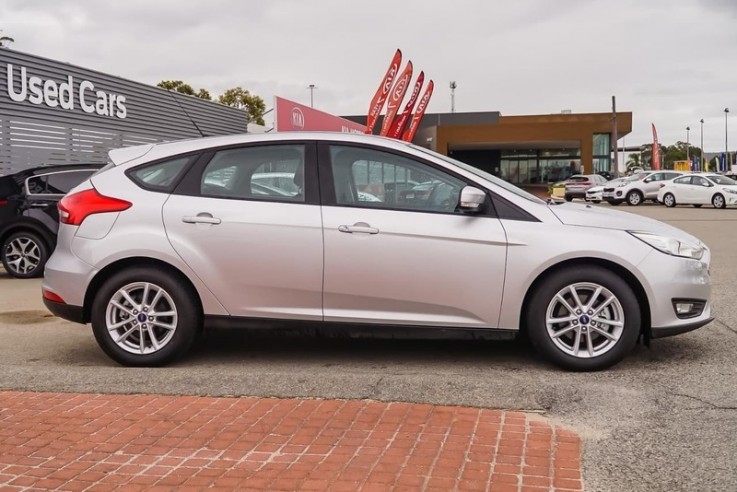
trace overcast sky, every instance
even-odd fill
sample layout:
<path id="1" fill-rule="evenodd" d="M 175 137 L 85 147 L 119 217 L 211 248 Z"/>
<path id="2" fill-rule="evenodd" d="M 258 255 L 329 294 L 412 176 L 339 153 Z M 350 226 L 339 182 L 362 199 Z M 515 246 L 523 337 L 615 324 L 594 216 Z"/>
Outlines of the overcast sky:
<path id="1" fill-rule="evenodd" d="M 686 126 L 691 126 L 690 142 L 699 146 L 701 117 L 704 121 L 704 147 L 708 153 L 725 149 L 725 107 L 730 107 L 729 138 L 731 150 L 737 148 L 737 0 L 462 0 L 446 1 L 352 0 L 211 0 L 199 2 L 161 0 L 0 0 L 0 30 L 17 41 L 10 48 L 153 84 L 163 79 L 179 79 L 217 95 L 225 89 L 239 85 L 264 98 L 269 108 L 275 95 L 309 104 L 309 84 L 315 84 L 315 107 L 334 114 L 364 114 L 396 48 L 421 71 L 437 85 L 428 112 L 450 112 L 450 80 L 457 81 L 456 112 L 499 111 L 504 115 L 557 113 L 567 108 L 574 112 L 610 112 L 612 95 L 616 95 L 618 111 L 633 111 L 633 131 L 623 142 L 628 146 L 651 142 L 650 122 L 655 123 L 662 144 L 686 140 Z"/>

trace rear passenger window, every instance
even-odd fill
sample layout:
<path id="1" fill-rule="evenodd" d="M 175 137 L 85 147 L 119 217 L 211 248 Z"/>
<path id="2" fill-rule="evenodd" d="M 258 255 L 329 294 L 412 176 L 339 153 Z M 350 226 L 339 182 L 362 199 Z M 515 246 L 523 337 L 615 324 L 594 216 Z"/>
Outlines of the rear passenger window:
<path id="1" fill-rule="evenodd" d="M 27 191 L 28 195 L 64 195 L 83 181 L 91 176 L 93 172 L 92 170 L 77 170 L 73 171 L 63 171 L 32 177 L 28 179 L 26 183 Z"/>
<path id="2" fill-rule="evenodd" d="M 130 177 L 137 183 L 144 188 L 159 191 L 169 191 L 188 164 L 195 157 L 190 156 L 186 157 L 182 157 L 136 168 L 135 170 L 130 173 Z"/>
<path id="3" fill-rule="evenodd" d="M 304 178 L 305 160 L 305 145 L 284 145 L 252 146 L 243 148 L 223 150 L 216 153 L 203 172 L 200 188 L 200 193 L 205 196 L 236 199 L 305 202 Z"/>

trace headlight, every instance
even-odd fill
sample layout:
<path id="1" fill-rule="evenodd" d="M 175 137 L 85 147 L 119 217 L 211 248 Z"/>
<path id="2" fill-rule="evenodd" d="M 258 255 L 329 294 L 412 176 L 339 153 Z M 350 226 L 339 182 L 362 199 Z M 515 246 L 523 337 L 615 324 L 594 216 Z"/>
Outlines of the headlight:
<path id="1" fill-rule="evenodd" d="M 627 231 L 632 235 L 656 249 L 664 253 L 675 256 L 696 259 L 701 259 L 704 253 L 704 248 L 700 245 L 666 236 L 645 232 Z"/>
<path id="2" fill-rule="evenodd" d="M 724 188 L 724 190 L 726 193 L 733 194 L 737 194 L 737 190 L 730 189 Z"/>

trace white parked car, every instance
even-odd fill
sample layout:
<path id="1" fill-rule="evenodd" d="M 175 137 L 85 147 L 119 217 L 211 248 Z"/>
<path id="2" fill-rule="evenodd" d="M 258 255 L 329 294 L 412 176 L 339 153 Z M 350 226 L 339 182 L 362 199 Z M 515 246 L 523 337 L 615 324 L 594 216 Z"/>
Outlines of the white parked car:
<path id="1" fill-rule="evenodd" d="M 643 336 L 645 340 L 692 331 L 710 322 L 710 251 L 701 241 L 681 230 L 658 221 L 612 210 L 542 200 L 475 167 L 408 143 L 369 135 L 288 132 L 205 138 L 112 150 L 109 165 L 67 194 L 59 203 L 61 224 L 56 249 L 46 265 L 42 292 L 46 306 L 61 318 L 89 324 L 101 348 L 114 360 L 128 366 L 154 366 L 169 363 L 187 352 L 203 329 L 214 327 L 290 327 L 370 332 L 464 334 L 476 337 L 511 336 L 522 329 L 542 355 L 560 366 L 575 370 L 598 370 L 620 361 Z M 295 193 L 268 193 L 270 186 L 282 191 L 290 183 L 265 181 L 263 174 L 276 167 L 289 170 Z M 423 189 L 406 188 L 409 181 L 423 182 Z M 360 185 L 372 190 L 370 198 L 357 192 Z"/>
<path id="2" fill-rule="evenodd" d="M 626 178 L 617 178 L 607 182 L 607 183 L 589 188 L 586 192 L 585 199 L 586 202 L 600 203 L 603 199 L 603 195 L 605 187 L 615 187 L 619 186 L 619 184 L 624 182 Z"/>
<path id="3" fill-rule="evenodd" d="M 678 171 L 667 170 L 665 171 L 650 171 L 637 173 L 625 179 L 625 181 L 613 186 L 606 186 L 602 198 L 614 206 L 626 201 L 628 205 L 635 206 L 639 205 L 646 200 L 656 201 L 658 197 L 658 193 L 664 182 L 669 181 L 685 173 Z"/>
<path id="4" fill-rule="evenodd" d="M 696 207 L 711 203 L 715 208 L 724 208 L 728 205 L 737 205 L 737 181 L 722 175 L 711 173 L 702 173 L 682 176 L 673 180 L 660 189 L 657 200 L 669 207 L 673 207 L 679 204 L 690 204 Z"/>

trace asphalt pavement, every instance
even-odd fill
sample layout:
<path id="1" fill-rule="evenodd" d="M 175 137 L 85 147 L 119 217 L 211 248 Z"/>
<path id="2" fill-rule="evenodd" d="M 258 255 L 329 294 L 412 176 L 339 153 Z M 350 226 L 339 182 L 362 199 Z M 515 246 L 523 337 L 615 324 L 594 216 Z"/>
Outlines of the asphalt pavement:
<path id="1" fill-rule="evenodd" d="M 737 289 L 737 211 L 644 205 L 619 209 L 666 221 L 701 238 L 712 249 L 713 309 L 717 321 L 701 329 L 676 337 L 652 341 L 651 347 L 638 346 L 627 359 L 608 371 L 584 374 L 563 372 L 543 362 L 528 346 L 517 342 L 372 340 L 290 337 L 285 339 L 234 332 L 210 332 L 187 358 L 170 367 L 155 369 L 121 368 L 109 360 L 97 346 L 89 328 L 48 317 L 40 301 L 40 280 L 19 281 L 0 275 L 0 389 L 63 392 L 358 399 L 468 406 L 541 413 L 556 423 L 577 430 L 583 441 L 584 488 L 593 491 L 735 491 L 737 480 L 737 367 L 737 309 L 733 304 Z"/>

